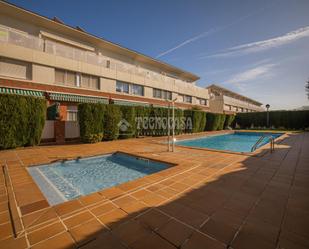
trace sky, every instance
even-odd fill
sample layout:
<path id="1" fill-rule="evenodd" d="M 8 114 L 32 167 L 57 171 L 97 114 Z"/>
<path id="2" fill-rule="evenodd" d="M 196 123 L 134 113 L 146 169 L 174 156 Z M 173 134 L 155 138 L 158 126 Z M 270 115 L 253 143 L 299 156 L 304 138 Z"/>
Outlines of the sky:
<path id="1" fill-rule="evenodd" d="M 291 109 L 309 105 L 304 86 L 309 77 L 309 0 L 167 0 L 90 0 L 86 1 L 76 0 L 55 0 L 51 1 L 43 0 L 10 0 L 9 2 L 51 18 L 56 16 L 69 25 L 82 27 L 88 32 L 113 42 L 176 66 L 200 76 L 197 86 L 205 87 L 214 83 L 257 100 L 264 104 L 270 104 L 271 109 Z"/>

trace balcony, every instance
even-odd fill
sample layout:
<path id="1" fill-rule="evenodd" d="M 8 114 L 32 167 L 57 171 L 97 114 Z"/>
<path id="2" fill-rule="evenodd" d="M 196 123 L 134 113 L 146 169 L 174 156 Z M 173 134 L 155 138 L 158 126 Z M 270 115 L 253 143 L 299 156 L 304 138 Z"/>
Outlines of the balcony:
<path id="1" fill-rule="evenodd" d="M 253 110 L 259 111 L 263 111 L 263 108 L 257 105 L 252 104 L 248 102 L 240 100 L 227 96 L 223 96 L 224 104 L 225 104 L 242 108 Z"/>
<path id="2" fill-rule="evenodd" d="M 115 72 L 126 73 L 132 76 L 137 76 L 141 77 L 145 80 L 150 80 L 162 82 L 165 82 L 169 84 L 173 84 L 178 83 L 187 85 L 189 84 L 185 81 L 171 77 L 143 68 L 139 66 L 126 63 L 122 62 L 103 56 L 91 51 L 84 50 L 71 46 L 52 41 L 53 40 L 45 39 L 41 38 L 27 34 L 15 31 L 2 27 L 0 27 L 0 43 L 7 43 L 31 49 L 62 57 L 102 67 L 111 70 Z"/>

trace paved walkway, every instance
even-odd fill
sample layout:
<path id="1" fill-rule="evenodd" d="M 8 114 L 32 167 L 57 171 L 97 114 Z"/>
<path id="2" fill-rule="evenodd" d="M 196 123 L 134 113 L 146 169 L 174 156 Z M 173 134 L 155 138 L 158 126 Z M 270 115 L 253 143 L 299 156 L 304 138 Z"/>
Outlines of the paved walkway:
<path id="1" fill-rule="evenodd" d="M 81 145 L 47 146 L 4 151 L 0 151 L 0 163 L 2 167 L 0 173 L 0 248 L 106 248 L 114 249 L 121 248 L 157 248 L 210 249 L 223 248 L 245 249 L 290 248 L 309 248 L 309 133 L 288 135 L 277 147 L 275 153 L 255 157 L 249 156 L 183 148 L 177 148 L 176 153 L 167 153 L 165 145 L 154 143 L 152 138 L 127 140 Z M 55 206 L 50 207 L 41 192 L 26 171 L 27 166 L 40 163 L 46 163 L 58 159 L 109 153 L 114 151 L 122 151 L 173 163 L 178 165 L 161 172 Z"/>

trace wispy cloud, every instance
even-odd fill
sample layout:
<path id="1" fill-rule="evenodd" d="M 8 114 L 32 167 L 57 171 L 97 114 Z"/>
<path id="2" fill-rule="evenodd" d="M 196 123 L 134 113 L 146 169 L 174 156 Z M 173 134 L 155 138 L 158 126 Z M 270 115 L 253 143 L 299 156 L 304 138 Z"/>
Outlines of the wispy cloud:
<path id="1" fill-rule="evenodd" d="M 225 85 L 232 84 L 236 86 L 239 90 L 244 90 L 247 84 L 249 84 L 253 81 L 260 78 L 264 78 L 272 75 L 273 74 L 271 71 L 277 64 L 273 63 L 269 63 L 267 64 L 259 65 L 259 66 L 249 69 L 243 72 L 232 75 L 229 79 L 225 81 Z"/>
<path id="2" fill-rule="evenodd" d="M 174 47 L 162 52 L 155 57 L 158 58 L 159 58 L 172 52 L 184 46 L 200 39 L 209 35 L 216 32 L 214 31 L 216 30 L 209 30 L 211 31 L 207 31 L 195 36 L 180 43 Z"/>
<path id="3" fill-rule="evenodd" d="M 201 39 L 213 34 L 224 30 L 234 25 L 239 23 L 244 20 L 261 12 L 271 7 L 278 0 L 274 0 L 270 5 L 263 7 L 252 12 L 239 18 L 232 22 L 226 25 L 220 26 L 201 33 L 188 39 L 169 49 L 162 52 L 155 57 L 158 58 L 159 58 L 168 54 L 184 46 Z"/>
<path id="4" fill-rule="evenodd" d="M 226 49 L 218 53 L 213 54 L 204 56 L 200 58 L 218 57 L 222 57 L 240 55 L 262 51 L 273 48 L 276 48 L 296 41 L 302 38 L 308 38 L 309 36 L 309 26 L 306 26 L 277 37 L 265 40 L 249 43 L 236 46 Z"/>

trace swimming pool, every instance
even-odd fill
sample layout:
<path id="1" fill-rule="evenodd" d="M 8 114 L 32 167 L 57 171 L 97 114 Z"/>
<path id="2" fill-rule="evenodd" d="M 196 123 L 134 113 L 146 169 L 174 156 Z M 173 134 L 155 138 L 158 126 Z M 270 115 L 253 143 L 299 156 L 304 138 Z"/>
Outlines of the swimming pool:
<path id="1" fill-rule="evenodd" d="M 194 147 L 201 148 L 206 148 L 218 150 L 223 150 L 237 152 L 251 152 L 252 147 L 261 137 L 261 136 L 266 134 L 275 138 L 276 138 L 282 135 L 282 133 L 271 133 L 249 132 L 234 132 L 236 133 L 229 134 L 217 135 L 198 138 L 178 141 L 176 144 L 184 146 Z M 269 137 L 265 137 L 262 141 L 257 148 L 261 147 L 269 142 Z"/>
<path id="2" fill-rule="evenodd" d="M 169 167 L 168 164 L 162 163 L 118 152 L 113 154 L 60 162 L 37 166 L 33 166 L 28 168 L 30 174 L 41 190 L 50 204 L 53 205 L 85 195 L 129 181 L 151 174 L 161 171 Z"/>

